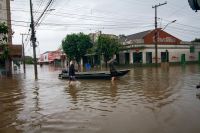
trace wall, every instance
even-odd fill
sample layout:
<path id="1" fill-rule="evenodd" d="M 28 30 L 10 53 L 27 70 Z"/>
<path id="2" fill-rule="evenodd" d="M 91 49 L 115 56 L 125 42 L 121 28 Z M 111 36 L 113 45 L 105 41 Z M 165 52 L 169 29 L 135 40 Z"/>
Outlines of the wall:
<path id="1" fill-rule="evenodd" d="M 158 44 L 169 44 L 173 45 L 176 44 L 180 44 L 181 40 L 169 34 L 164 31 L 163 31 L 160 29 L 157 30 L 158 36 Z M 155 31 L 152 31 L 152 32 L 145 36 L 144 39 L 144 43 L 147 44 L 154 44 L 155 42 Z"/>
<path id="2" fill-rule="evenodd" d="M 200 44 L 193 45 L 195 46 L 195 51 L 194 53 L 190 53 L 190 46 L 192 46 L 192 44 L 190 43 L 186 44 L 174 45 L 158 45 L 158 63 L 161 63 L 161 52 L 166 52 L 166 50 L 168 50 L 169 56 L 169 62 L 181 62 L 181 55 L 184 54 L 185 54 L 185 58 L 186 62 L 197 61 L 199 60 Z M 137 45 L 131 45 L 133 46 L 128 48 L 130 49 L 123 51 L 122 51 L 120 55 L 121 55 L 126 52 L 130 53 L 130 64 L 133 64 L 133 53 L 136 52 L 142 52 L 143 57 L 143 61 L 142 63 L 146 64 L 146 52 L 151 52 L 152 54 L 152 63 L 155 63 L 155 45 L 153 44 L 140 44 L 146 48 L 142 49 L 136 50 L 138 48 L 134 48 L 139 46 L 139 44 Z M 120 64 L 124 64 L 125 61 L 124 54 L 123 57 L 119 57 L 120 59 Z"/>
<path id="3" fill-rule="evenodd" d="M 6 8 L 7 10 L 6 4 L 6 0 L 0 0 L 0 22 L 6 22 L 7 24 L 7 11 Z"/>

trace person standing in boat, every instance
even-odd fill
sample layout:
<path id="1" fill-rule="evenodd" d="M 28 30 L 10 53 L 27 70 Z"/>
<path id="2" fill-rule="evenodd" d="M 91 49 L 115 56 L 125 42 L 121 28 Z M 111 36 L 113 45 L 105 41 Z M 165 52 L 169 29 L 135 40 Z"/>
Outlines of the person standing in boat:
<path id="1" fill-rule="evenodd" d="M 75 72 L 74 61 L 72 61 L 74 60 L 70 61 L 69 72 L 69 86 L 71 82 L 71 81 L 75 81 Z"/>
<path id="2" fill-rule="evenodd" d="M 117 71 L 114 65 L 115 59 L 114 57 L 112 60 L 112 58 L 108 61 L 110 70 L 111 77 L 111 81 L 114 82 L 114 80 L 115 80 L 117 75 Z"/>

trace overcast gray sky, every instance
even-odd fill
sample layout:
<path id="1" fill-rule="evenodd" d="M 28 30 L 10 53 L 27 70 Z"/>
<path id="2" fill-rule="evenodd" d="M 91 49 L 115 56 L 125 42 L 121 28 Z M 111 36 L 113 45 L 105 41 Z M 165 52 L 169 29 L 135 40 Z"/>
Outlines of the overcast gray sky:
<path id="1" fill-rule="evenodd" d="M 122 34 L 128 35 L 146 30 L 153 29 L 154 27 L 154 19 L 155 11 L 152 7 L 153 5 L 166 2 L 164 0 L 55 0 L 51 8 L 55 10 L 47 12 L 40 25 L 36 29 L 36 33 L 38 44 L 37 51 L 37 55 L 41 54 L 46 51 L 56 50 L 61 44 L 62 39 L 68 34 L 73 33 L 83 32 L 87 34 L 93 32 L 100 30 L 104 33 L 115 34 L 117 35 Z M 166 31 L 184 41 L 190 41 L 196 38 L 200 37 L 200 12 L 196 12 L 191 9 L 188 3 L 188 0 L 167 0 L 167 4 L 159 7 L 158 10 L 158 27 L 165 27 L 165 25 L 174 20 L 178 20 L 175 23 L 169 24 L 165 30 Z M 13 44 L 21 44 L 21 38 L 20 33 L 28 33 L 30 22 L 30 7 L 29 0 L 15 0 L 11 2 L 12 23 L 13 25 L 12 27 L 14 32 L 13 39 Z M 47 4 L 49 0 L 32 0 L 34 9 L 34 19 L 37 20 L 44 8 Z M 32 55 L 32 47 L 30 46 L 29 37 L 25 43 L 26 55 Z"/>

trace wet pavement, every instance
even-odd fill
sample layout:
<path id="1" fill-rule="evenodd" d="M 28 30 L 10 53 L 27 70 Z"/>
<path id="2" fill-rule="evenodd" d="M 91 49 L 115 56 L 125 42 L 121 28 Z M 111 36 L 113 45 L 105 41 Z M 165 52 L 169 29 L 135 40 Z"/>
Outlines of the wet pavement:
<path id="1" fill-rule="evenodd" d="M 0 132 L 3 133 L 74 133 L 179 133 L 200 133 L 200 121 L 199 117 L 200 111 L 200 99 L 196 96 L 197 92 L 196 86 L 200 81 L 200 65 L 189 65 L 187 66 L 172 66 L 169 68 L 163 67 L 157 68 L 131 68 L 129 74 L 116 81 L 113 85 L 110 80 L 79 80 L 79 85 L 69 88 L 67 80 L 63 80 L 57 79 L 61 69 L 57 69 L 48 66 L 38 67 L 39 75 L 39 80 L 34 81 L 33 66 L 28 66 L 26 75 L 19 71 L 11 78 L 0 77 Z"/>

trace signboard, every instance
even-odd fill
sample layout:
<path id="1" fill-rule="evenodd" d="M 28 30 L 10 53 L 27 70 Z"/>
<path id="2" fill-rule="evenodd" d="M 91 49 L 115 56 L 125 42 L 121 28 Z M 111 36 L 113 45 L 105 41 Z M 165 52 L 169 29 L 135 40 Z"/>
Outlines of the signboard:
<path id="1" fill-rule="evenodd" d="M 157 41 L 161 43 L 176 43 L 176 39 L 172 37 L 162 37 L 164 38 L 158 37 L 158 40 Z M 153 42 L 155 42 L 155 37 L 153 37 Z"/>
<path id="2" fill-rule="evenodd" d="M 157 37 L 158 35 L 157 40 L 158 44 L 162 44 L 160 45 L 164 44 L 167 45 L 165 44 L 177 45 L 175 44 L 180 44 L 181 40 L 175 37 L 164 31 L 160 29 L 157 29 Z M 144 37 L 144 43 L 147 44 L 154 44 L 155 42 L 155 30 L 154 30 L 148 34 Z"/>

